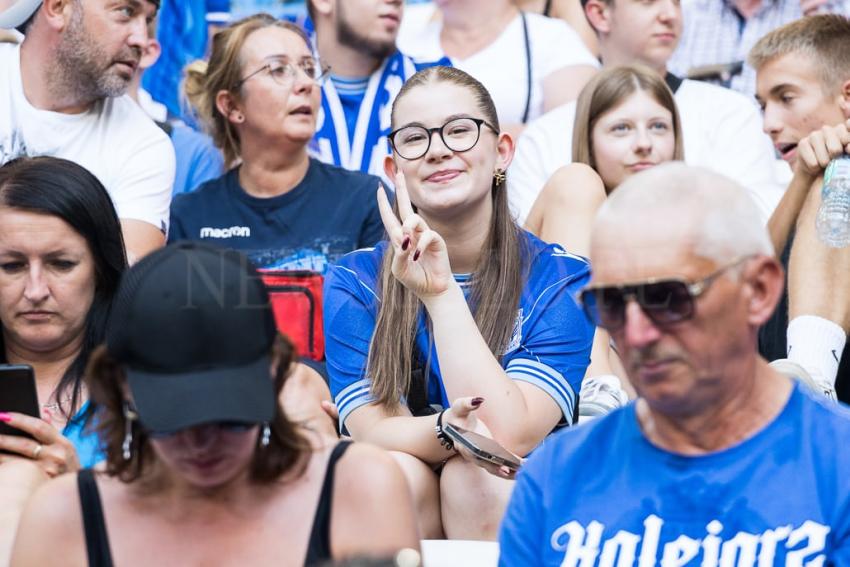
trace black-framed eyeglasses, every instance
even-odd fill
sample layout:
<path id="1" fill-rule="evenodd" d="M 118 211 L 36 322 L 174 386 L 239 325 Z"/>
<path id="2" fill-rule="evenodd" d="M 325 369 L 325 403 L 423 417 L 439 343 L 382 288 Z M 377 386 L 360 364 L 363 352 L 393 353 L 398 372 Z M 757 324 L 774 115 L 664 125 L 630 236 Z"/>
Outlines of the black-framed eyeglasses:
<path id="1" fill-rule="evenodd" d="M 629 300 L 635 300 L 646 315 L 656 326 L 663 327 L 690 319 L 696 313 L 696 299 L 708 289 L 713 281 L 728 270 L 740 264 L 752 256 L 746 256 L 721 267 L 705 277 L 693 282 L 678 278 L 660 279 L 652 279 L 638 283 L 609 286 L 587 287 L 580 292 L 580 301 L 586 314 L 596 326 L 611 332 L 619 330 L 626 324 L 626 308 Z"/>
<path id="2" fill-rule="evenodd" d="M 271 61 L 244 77 L 235 85 L 234 90 L 239 88 L 247 81 L 260 73 L 267 72 L 274 81 L 280 85 L 287 88 L 291 87 L 294 82 L 298 68 L 309 78 L 318 84 L 321 85 L 327 77 L 330 71 L 330 67 L 321 63 L 318 59 L 309 58 L 302 60 L 296 64 L 283 61 Z"/>
<path id="3" fill-rule="evenodd" d="M 499 131 L 485 120 L 478 118 L 463 117 L 450 120 L 440 127 L 428 128 L 416 125 L 406 126 L 391 132 L 388 137 L 394 151 L 402 158 L 408 160 L 414 160 L 423 157 L 429 150 L 434 133 L 438 132 L 444 145 L 449 149 L 455 152 L 466 152 L 473 148 L 477 143 L 480 137 L 481 126 L 484 125 L 498 135 Z"/>

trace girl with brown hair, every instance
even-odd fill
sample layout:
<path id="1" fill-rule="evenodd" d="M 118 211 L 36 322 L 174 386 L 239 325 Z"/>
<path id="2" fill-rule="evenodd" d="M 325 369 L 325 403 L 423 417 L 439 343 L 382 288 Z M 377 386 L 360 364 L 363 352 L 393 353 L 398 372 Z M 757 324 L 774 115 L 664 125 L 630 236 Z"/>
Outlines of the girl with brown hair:
<path id="1" fill-rule="evenodd" d="M 595 76 L 582 91 L 577 102 L 572 145 L 572 163 L 556 171 L 542 190 L 526 220 L 526 228 L 544 240 L 558 243 L 573 252 L 585 256 L 589 254 L 590 227 L 596 212 L 611 191 L 629 176 L 663 162 L 684 159 L 681 124 L 673 95 L 661 77 L 650 69 L 637 64 L 605 69 Z M 581 393 L 580 415 L 589 417 L 604 414 L 628 401 L 623 387 L 631 389 L 619 360 L 608 345 L 608 334 L 600 330 L 595 337 L 592 359 Z"/>
<path id="2" fill-rule="evenodd" d="M 543 242 L 516 226 L 508 210 L 504 173 L 513 155 L 513 139 L 501 130 L 491 96 L 481 84 L 463 71 L 439 66 L 417 73 L 404 86 L 393 104 L 391 142 L 393 154 L 384 164 L 388 176 L 396 181 L 396 207 L 393 211 L 381 189 L 377 196 L 389 241 L 346 256 L 327 275 L 325 290 L 325 331 L 328 368 L 342 427 L 354 437 L 391 450 L 409 478 L 425 538 L 494 539 L 511 487 L 510 472 L 501 468 L 493 475 L 453 451 L 442 429 L 448 423 L 487 435 L 517 455 L 527 455 L 556 427 L 573 423 L 577 393 L 587 364 L 593 329 L 572 297 L 588 279 L 589 267 L 584 260 Z"/>

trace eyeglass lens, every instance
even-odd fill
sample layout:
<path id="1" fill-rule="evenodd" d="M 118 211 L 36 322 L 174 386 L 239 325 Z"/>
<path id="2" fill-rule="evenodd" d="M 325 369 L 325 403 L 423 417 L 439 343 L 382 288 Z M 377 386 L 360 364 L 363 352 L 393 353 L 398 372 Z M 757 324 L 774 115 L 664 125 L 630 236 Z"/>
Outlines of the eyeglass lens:
<path id="1" fill-rule="evenodd" d="M 460 118 L 449 121 L 438 130 L 444 144 L 452 151 L 463 152 L 470 150 L 478 141 L 480 134 L 480 126 L 476 121 L 469 118 Z M 432 138 L 432 132 L 437 129 L 429 130 L 421 126 L 409 126 L 399 130 L 395 135 L 393 141 L 397 153 L 404 159 L 418 159 L 426 154 L 430 146 Z"/>
<path id="2" fill-rule="evenodd" d="M 678 322 L 691 317 L 694 311 L 694 300 L 685 282 L 671 280 L 623 288 L 613 287 L 590 290 L 584 293 L 582 299 L 590 317 L 596 325 L 609 330 L 617 330 L 625 324 L 625 314 L 628 296 L 633 296 L 646 315 L 655 323 L 661 325 Z"/>

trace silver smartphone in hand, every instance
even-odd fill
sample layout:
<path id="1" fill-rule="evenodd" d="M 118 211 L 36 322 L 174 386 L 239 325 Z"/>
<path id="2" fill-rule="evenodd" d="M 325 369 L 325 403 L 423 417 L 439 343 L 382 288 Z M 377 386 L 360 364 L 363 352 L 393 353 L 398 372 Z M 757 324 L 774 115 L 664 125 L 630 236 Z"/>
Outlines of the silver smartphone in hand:
<path id="1" fill-rule="evenodd" d="M 478 459 L 491 464 L 508 467 L 512 471 L 516 471 L 522 466 L 522 459 L 506 449 L 494 440 L 483 435 L 447 423 L 442 429 L 455 444 L 466 448 Z"/>

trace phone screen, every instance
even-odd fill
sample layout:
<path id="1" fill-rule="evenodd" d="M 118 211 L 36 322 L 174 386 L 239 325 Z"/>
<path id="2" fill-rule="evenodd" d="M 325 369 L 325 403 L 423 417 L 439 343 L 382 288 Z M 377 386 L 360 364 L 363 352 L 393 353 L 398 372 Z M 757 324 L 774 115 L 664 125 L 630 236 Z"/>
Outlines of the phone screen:
<path id="1" fill-rule="evenodd" d="M 40 417 L 39 405 L 34 375 L 32 367 L 28 365 L 16 365 L 0 364 L 0 412 L 16 412 L 36 417 Z M 8 435 L 29 436 L 27 433 L 0 422 L 0 434 Z"/>
<path id="2" fill-rule="evenodd" d="M 461 444 L 471 451 L 476 456 L 494 464 L 507 466 L 513 470 L 519 469 L 522 462 L 521 458 L 507 450 L 494 440 L 485 436 L 448 423 L 444 428 L 445 433 L 456 442 Z"/>

